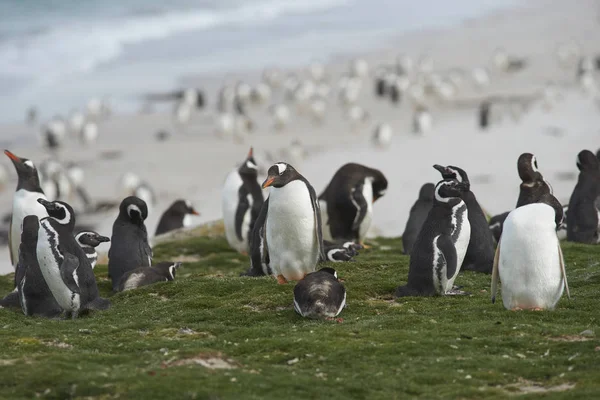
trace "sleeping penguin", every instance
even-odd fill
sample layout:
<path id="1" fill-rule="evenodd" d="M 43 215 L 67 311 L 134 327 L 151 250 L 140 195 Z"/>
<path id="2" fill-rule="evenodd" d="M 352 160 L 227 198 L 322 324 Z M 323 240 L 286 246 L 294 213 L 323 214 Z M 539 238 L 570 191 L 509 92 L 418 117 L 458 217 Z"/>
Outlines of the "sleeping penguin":
<path id="1" fill-rule="evenodd" d="M 426 183 L 420 188 L 418 199 L 411 208 L 405 229 L 402 235 L 403 249 L 403 253 L 409 255 L 424 222 L 429 212 L 433 205 L 434 193 L 435 185 L 432 183 Z"/>
<path id="2" fill-rule="evenodd" d="M 577 166 L 580 171 L 579 177 L 570 199 L 567 211 L 567 240 L 575 242 L 591 244 L 596 244 L 600 242 L 600 172 L 600 163 L 595 155 L 590 150 L 582 150 L 577 157 Z"/>
<path id="3" fill-rule="evenodd" d="M 108 253 L 108 270 L 112 283 L 113 290 L 117 291 L 119 283 L 123 274 L 134 269 L 141 267 L 147 267 L 151 266 L 152 260 L 152 250 L 148 242 L 147 231 L 144 222 L 148 215 L 148 210 L 145 202 L 139 198 L 131 196 L 124 199 L 121 203 L 119 209 L 119 214 L 113 225 L 111 241 L 111 246 Z"/>
<path id="4" fill-rule="evenodd" d="M 303 317 L 315 319 L 325 319 L 337 317 L 346 305 L 346 291 L 344 286 L 338 279 L 336 271 L 334 269 L 326 267 L 306 275 L 306 277 L 298 282 L 294 288 L 294 308 L 297 313 Z"/>
<path id="5" fill-rule="evenodd" d="M 144 286 L 150 285 L 157 282 L 174 281 L 177 269 L 181 266 L 181 262 L 162 262 L 150 267 L 142 267 L 126 272 L 122 277 L 118 287 L 118 291 L 123 291 L 135 289 Z"/>
<path id="6" fill-rule="evenodd" d="M 257 180 L 257 166 L 253 154 L 253 149 L 251 148 L 246 158 L 242 164 L 231 172 L 226 178 L 222 194 L 222 206 L 225 228 L 225 232 L 227 240 L 231 247 L 243 254 L 247 254 L 250 248 L 250 240 L 255 222 L 257 219 L 263 204 L 263 196 L 261 188 Z"/>
<path id="7" fill-rule="evenodd" d="M 92 231 L 82 231 L 75 236 L 76 240 L 84 251 L 93 269 L 95 268 L 97 261 L 98 255 L 96 251 L 96 247 L 100 245 L 101 243 L 110 242 L 110 238 L 100 235 L 96 232 Z"/>
<path id="8" fill-rule="evenodd" d="M 354 163 L 350 163 L 341 167 L 334 175 L 329 184 L 319 198 L 323 223 L 323 237 L 328 240 L 343 241 L 356 241 L 362 244 L 372 221 L 373 203 L 384 195 L 387 189 L 388 183 L 384 175 L 378 170 Z"/>
<path id="9" fill-rule="evenodd" d="M 187 219 L 189 215 L 200 215 L 193 207 L 190 201 L 180 199 L 175 201 L 162 215 L 159 221 L 155 234 L 156 236 L 184 227 L 189 226 Z"/>

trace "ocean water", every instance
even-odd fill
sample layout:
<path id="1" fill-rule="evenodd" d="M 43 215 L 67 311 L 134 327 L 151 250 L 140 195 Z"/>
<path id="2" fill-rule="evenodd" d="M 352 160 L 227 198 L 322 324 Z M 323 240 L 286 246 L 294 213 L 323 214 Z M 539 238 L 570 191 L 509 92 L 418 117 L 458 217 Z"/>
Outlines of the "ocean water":
<path id="1" fill-rule="evenodd" d="M 450 25 L 512 5 L 516 1 L 498 0 L 305 0 L 173 0 L 167 2 L 152 0 L 109 0 L 100 2 L 81 0 L 1 0 L 0 5 L 0 123 L 22 121 L 29 106 L 37 106 L 43 119 L 58 113 L 64 115 L 74 108 L 82 107 L 90 97 L 107 97 L 118 113 L 132 111 L 140 106 L 140 94 L 178 88 L 181 77 L 210 72 L 293 65 L 319 60 L 326 61 L 331 54 L 363 51 L 378 45 L 403 32 Z"/>

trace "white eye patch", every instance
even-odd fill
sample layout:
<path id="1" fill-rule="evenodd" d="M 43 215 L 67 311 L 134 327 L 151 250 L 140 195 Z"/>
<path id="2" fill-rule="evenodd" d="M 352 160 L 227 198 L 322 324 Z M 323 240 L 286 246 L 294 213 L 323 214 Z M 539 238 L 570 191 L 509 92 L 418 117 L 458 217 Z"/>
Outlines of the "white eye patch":
<path id="1" fill-rule="evenodd" d="M 188 208 L 192 208 L 192 206 L 191 201 L 187 200 L 186 199 L 185 203 Z"/>
<path id="2" fill-rule="evenodd" d="M 34 165 L 32 161 L 30 160 L 28 160 L 24 162 L 24 164 L 33 169 L 34 167 Z"/>
<path id="3" fill-rule="evenodd" d="M 279 163 L 274 165 L 277 166 L 279 173 L 279 175 L 282 175 L 287 168 L 287 165 L 282 163 Z"/>
<path id="4" fill-rule="evenodd" d="M 56 221 L 63 225 L 68 225 L 71 219 L 71 216 L 69 211 L 67 208 L 60 204 L 58 204 L 56 205 L 64 210 L 64 212 L 65 216 L 61 219 L 54 218 Z"/>
<path id="5" fill-rule="evenodd" d="M 140 215 L 140 219 L 142 217 L 142 213 L 140 209 L 137 205 L 132 204 L 127 207 L 127 213 L 131 219 L 132 218 L 132 212 L 136 212 Z"/>
<path id="6" fill-rule="evenodd" d="M 246 161 L 246 167 L 250 168 L 251 169 L 255 169 L 255 170 L 257 169 L 257 165 L 253 163 L 250 161 Z"/>
<path id="7" fill-rule="evenodd" d="M 534 172 L 538 172 L 537 160 L 536 160 L 535 156 L 532 156 L 531 163 L 532 168 Z"/>

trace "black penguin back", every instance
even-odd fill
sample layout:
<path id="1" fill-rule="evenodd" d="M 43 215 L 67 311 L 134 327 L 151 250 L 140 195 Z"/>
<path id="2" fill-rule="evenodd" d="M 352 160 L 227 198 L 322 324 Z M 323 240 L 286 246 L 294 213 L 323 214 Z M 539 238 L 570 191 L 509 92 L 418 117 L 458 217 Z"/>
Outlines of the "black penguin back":
<path id="1" fill-rule="evenodd" d="M 426 183 L 421 187 L 418 199 L 411 208 L 405 229 L 402 235 L 403 249 L 403 254 L 410 254 L 420 230 L 428 215 L 433 205 L 435 184 L 431 183 Z"/>
<path id="2" fill-rule="evenodd" d="M 466 254 L 463 262 L 462 269 L 491 274 L 492 272 L 495 251 L 494 244 L 494 239 L 486 217 L 474 194 L 470 190 L 463 194 L 462 198 L 467 206 L 469 224 L 470 222 L 471 232 L 470 239 Z"/>
<path id="3" fill-rule="evenodd" d="M 567 211 L 567 240 L 582 243 L 595 244 L 600 241 L 598 229 L 599 222 L 598 211 L 598 206 L 600 202 L 600 163 L 593 153 L 587 150 L 580 152 L 577 158 L 577 165 L 580 170 L 578 181 L 572 193 Z"/>

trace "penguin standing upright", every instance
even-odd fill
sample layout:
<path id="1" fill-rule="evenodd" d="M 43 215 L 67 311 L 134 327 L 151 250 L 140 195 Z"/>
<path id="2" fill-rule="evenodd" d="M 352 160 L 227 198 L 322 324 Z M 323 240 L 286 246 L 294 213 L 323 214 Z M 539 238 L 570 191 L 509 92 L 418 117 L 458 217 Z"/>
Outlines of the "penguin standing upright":
<path id="1" fill-rule="evenodd" d="M 314 189 L 307 180 L 290 165 L 280 161 L 269 168 L 267 178 L 261 187 L 265 188 L 270 187 L 269 204 L 266 219 L 265 237 L 270 261 L 269 265 L 277 279 L 278 283 L 283 284 L 290 280 L 299 280 L 304 278 L 307 273 L 313 272 L 318 261 L 325 259 L 319 206 Z"/>
<path id="2" fill-rule="evenodd" d="M 434 168 L 440 172 L 444 180 L 456 180 L 467 185 L 467 190 L 463 192 L 461 197 L 467 206 L 471 235 L 467 251 L 461 268 L 465 270 L 471 270 L 491 274 L 493 266 L 494 254 L 494 240 L 491 232 L 489 229 L 488 221 L 475 196 L 470 189 L 470 183 L 467 173 L 461 168 L 454 166 L 448 166 L 444 167 L 436 164 Z"/>
<path id="3" fill-rule="evenodd" d="M 41 219 L 48 215 L 46 210 L 41 204 L 37 202 L 38 198 L 47 199 L 41 187 L 38 172 L 32 161 L 27 159 L 18 157 L 6 149 L 4 152 L 10 159 L 15 167 L 18 177 L 18 182 L 16 192 L 13 198 L 13 208 L 10 226 L 9 245 L 11 264 L 16 268 L 19 256 L 18 255 L 21 237 L 21 229 L 24 218 L 28 215 L 36 215 Z"/>
<path id="4" fill-rule="evenodd" d="M 193 207 L 190 201 L 181 199 L 176 201 L 164 212 L 159 221 L 157 228 L 155 232 L 155 236 L 169 232 L 189 225 L 189 223 L 187 219 L 189 215 L 200 215 Z"/>
<path id="5" fill-rule="evenodd" d="M 580 171 L 579 177 L 570 199 L 567 211 L 567 240 L 570 241 L 591 244 L 595 244 L 600 243 L 600 163 L 595 155 L 590 150 L 582 150 L 577 157 L 577 166 Z"/>
<path id="6" fill-rule="evenodd" d="M 250 269 L 242 275 L 249 276 L 257 276 L 272 275 L 273 272 L 269 266 L 270 262 L 268 251 L 266 244 L 266 220 L 268 211 L 269 199 L 267 198 L 263 204 L 254 225 L 252 232 L 252 239 L 250 242 Z"/>
<path id="7" fill-rule="evenodd" d="M 96 251 L 96 247 L 105 242 L 110 242 L 110 238 L 100 235 L 96 232 L 92 231 L 82 231 L 75 236 L 76 240 L 84 251 L 90 263 L 93 270 L 96 266 L 98 255 Z"/>
<path id="8" fill-rule="evenodd" d="M 263 205 L 263 195 L 259 184 L 257 180 L 257 166 L 253 154 L 253 150 L 251 147 L 247 157 L 241 165 L 232 171 L 226 178 L 222 194 L 222 206 L 225 228 L 225 232 L 227 240 L 231 247 L 243 254 L 247 254 L 250 249 L 250 244 L 253 228 Z"/>
<path id="9" fill-rule="evenodd" d="M 450 294 L 467 251 L 471 232 L 468 217 L 468 208 L 461 196 L 468 190 L 468 184 L 454 180 L 442 180 L 436 186 L 434 192 L 434 203 L 423 225 L 411 252 L 409 269 L 408 282 L 405 286 L 398 287 L 395 293 L 396 297 L 413 296 L 426 296 Z"/>
<path id="10" fill-rule="evenodd" d="M 387 189 L 388 183 L 384 175 L 378 170 L 354 163 L 348 163 L 341 167 L 334 175 L 327 187 L 319 197 L 319 201 L 323 222 L 323 235 L 326 240 L 345 241 L 350 240 L 362 243 L 372 222 L 373 203 L 384 195 Z"/>
<path id="11" fill-rule="evenodd" d="M 111 241 L 111 246 L 108 253 L 108 268 L 109 276 L 112 281 L 112 286 L 114 291 L 118 291 L 118 286 L 123 274 L 139 267 L 150 267 L 152 264 L 152 250 L 148 242 L 147 232 L 144 222 L 148 215 L 148 210 L 145 202 L 139 198 L 131 196 L 124 199 L 121 203 L 119 209 L 119 214 L 113 225 Z"/>
<path id="12" fill-rule="evenodd" d="M 537 202 L 543 194 L 552 194 L 552 190 L 539 171 L 536 157 L 530 153 L 522 153 L 518 159 L 517 164 L 518 174 L 522 181 L 516 207 Z"/>
<path id="13" fill-rule="evenodd" d="M 510 213 L 505 221 L 502 235 L 496 251 L 492 279 L 492 302 L 495 302 L 498 279 L 502 282 L 502 296 L 504 307 L 511 310 L 526 309 L 554 309 L 565 288 L 570 298 L 562 252 L 555 230 L 562 219 L 562 208 L 559 202 L 550 194 L 545 194 L 536 202 L 517 208 Z"/>
<path id="14" fill-rule="evenodd" d="M 176 270 L 181 266 L 181 262 L 162 262 L 150 267 L 141 267 L 124 273 L 119 284 L 118 290 L 123 291 L 135 289 L 144 286 L 159 282 L 173 281 L 175 278 Z"/>
<path id="15" fill-rule="evenodd" d="M 426 183 L 421 187 L 418 199 L 411 208 L 405 229 L 402 235 L 403 249 L 403 253 L 410 255 L 411 251 L 422 226 L 428 215 L 433 205 L 435 184 L 431 183 Z"/>
<path id="16" fill-rule="evenodd" d="M 339 280 L 336 271 L 332 268 L 326 267 L 306 275 L 306 277 L 298 282 L 294 288 L 294 308 L 297 313 L 303 317 L 315 319 L 328 318 L 333 318 L 340 314 L 340 313 L 346 305 L 346 291 L 343 285 Z"/>
<path id="17" fill-rule="evenodd" d="M 37 201 L 46 208 L 49 216 L 40 220 L 36 250 L 38 263 L 45 280 L 59 305 L 74 318 L 84 310 L 103 310 L 110 307 L 110 301 L 99 297 L 96 281 L 91 265 L 85 253 L 76 240 L 73 234 L 75 223 L 75 215 L 72 208 L 66 203 L 59 201 L 50 202 L 41 198 Z"/>

